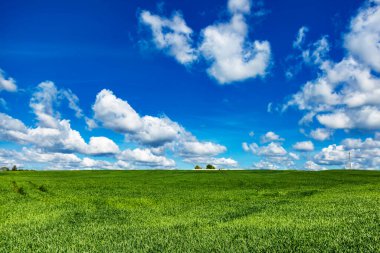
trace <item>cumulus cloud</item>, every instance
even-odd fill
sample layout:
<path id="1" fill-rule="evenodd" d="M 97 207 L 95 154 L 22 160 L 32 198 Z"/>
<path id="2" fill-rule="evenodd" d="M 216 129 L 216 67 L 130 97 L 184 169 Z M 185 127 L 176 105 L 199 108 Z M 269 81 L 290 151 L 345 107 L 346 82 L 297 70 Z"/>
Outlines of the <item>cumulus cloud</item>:
<path id="1" fill-rule="evenodd" d="M 0 115 L 0 139 L 10 141 L 17 142 L 23 144 L 30 144 L 36 147 L 44 149 L 53 152 L 77 152 L 83 154 L 99 155 L 112 154 L 118 152 L 118 147 L 113 141 L 105 137 L 91 137 L 88 145 L 78 131 L 71 128 L 70 120 L 61 119 L 59 113 L 55 109 L 58 97 L 58 90 L 53 82 L 44 82 L 39 84 L 30 101 L 30 105 L 37 119 L 37 127 L 28 127 L 21 121 L 1 112 Z"/>
<path id="2" fill-rule="evenodd" d="M 112 140 L 103 136 L 91 136 L 87 143 L 78 130 L 73 130 L 69 119 L 62 119 L 57 109 L 62 99 L 68 100 L 69 106 L 75 113 L 76 117 L 84 118 L 83 113 L 78 104 L 80 99 L 69 90 L 58 89 L 53 82 L 47 81 L 39 84 L 33 93 L 29 104 L 36 118 L 36 126 L 26 126 L 22 121 L 4 113 L 0 113 L 0 140 L 18 143 L 28 147 L 21 154 L 36 152 L 35 156 L 41 159 L 30 160 L 30 162 L 41 163 L 54 163 L 55 159 L 72 158 L 72 161 L 62 162 L 52 167 L 63 169 L 73 169 L 76 165 L 87 169 L 104 168 L 136 168 L 133 166 L 148 167 L 172 168 L 176 165 L 174 160 L 165 157 L 165 151 L 171 151 L 175 156 L 184 158 L 186 162 L 194 162 L 207 161 L 216 165 L 232 167 L 237 166 L 237 162 L 231 158 L 215 157 L 227 150 L 225 146 L 207 141 L 200 141 L 180 125 L 167 117 L 140 116 L 127 102 L 117 97 L 109 90 L 102 90 L 97 96 L 93 107 L 94 115 L 93 119 L 85 117 L 88 126 L 90 121 L 91 128 L 102 126 L 125 135 L 125 140 L 144 147 L 120 151 L 118 145 Z M 116 162 L 104 161 L 88 157 L 78 158 L 77 154 L 93 156 L 106 156 L 110 159 L 116 159 Z M 7 161 L 26 162 L 19 157 L 12 160 L 8 157 Z"/>
<path id="3" fill-rule="evenodd" d="M 129 104 L 128 102 L 116 97 L 110 90 L 103 90 L 96 95 L 96 100 L 93 106 L 94 118 L 96 121 L 100 122 L 103 127 L 125 134 L 127 139 L 133 141 L 152 146 L 159 146 L 169 142 L 171 142 L 178 138 L 180 134 L 184 132 L 184 130 L 180 125 L 166 117 L 160 117 L 145 116 L 141 117 Z"/>
<path id="4" fill-rule="evenodd" d="M 189 64 L 197 59 L 197 51 L 192 46 L 192 41 L 191 37 L 192 33 L 192 29 L 186 25 L 186 23 L 180 13 L 174 13 L 171 19 L 152 14 L 148 11 L 142 11 L 140 15 L 140 22 L 145 25 L 149 26 L 152 33 L 154 43 L 158 49 L 162 49 L 170 55 L 174 57 L 179 63 L 184 64 Z"/>
<path id="5" fill-rule="evenodd" d="M 261 136 L 261 141 L 262 143 L 266 143 L 276 141 L 283 141 L 284 139 L 280 137 L 280 136 L 275 133 L 271 131 L 270 131 L 265 134 Z"/>
<path id="6" fill-rule="evenodd" d="M 324 148 L 314 156 L 313 161 L 314 162 L 320 165 L 329 166 L 333 166 L 339 168 L 368 169 L 380 169 L 380 141 L 375 133 L 375 138 L 358 139 L 348 138 L 343 140 L 339 145 L 335 144 L 329 145 L 328 147 Z"/>
<path id="7" fill-rule="evenodd" d="M 156 117 L 148 115 L 141 116 L 130 106 L 128 102 L 116 97 L 110 90 L 102 90 L 97 96 L 93 107 L 94 115 L 94 119 L 104 127 L 115 131 L 124 134 L 127 141 L 131 141 L 149 147 L 149 149 L 144 149 L 136 151 L 140 153 L 144 151 L 146 153 L 150 152 L 153 156 L 164 153 L 165 149 L 169 149 L 180 157 L 184 157 L 188 161 L 198 159 L 202 159 L 212 161 L 220 161 L 213 157 L 225 152 L 227 148 L 219 144 L 211 142 L 204 142 L 200 141 L 183 127 L 166 116 L 160 117 Z"/>
<path id="8" fill-rule="evenodd" d="M 127 149 L 123 151 L 117 156 L 119 160 L 125 161 L 138 165 L 153 167 L 174 167 L 175 165 L 175 161 L 171 159 L 166 158 L 165 156 L 161 156 L 155 155 L 152 153 L 150 149 L 143 149 L 138 148 L 131 150 L 132 149 Z"/>
<path id="9" fill-rule="evenodd" d="M 344 165 L 348 160 L 348 154 L 345 150 L 343 145 L 339 145 L 333 144 L 327 147 L 322 149 L 319 153 L 315 155 L 314 159 L 318 164 L 325 165 Z"/>
<path id="10" fill-rule="evenodd" d="M 31 169 L 54 170 L 77 170 L 81 169 L 92 170 L 117 169 L 133 169 L 133 166 L 125 162 L 121 161 L 111 162 L 103 160 L 94 159 L 87 157 L 81 158 L 74 154 L 69 153 L 49 152 L 39 148 L 31 148 L 23 147 L 20 151 L 12 150 L 0 149 L 0 164 L 11 167 L 15 164 L 22 168 Z"/>
<path id="11" fill-rule="evenodd" d="M 319 141 L 323 141 L 329 139 L 333 133 L 334 132 L 329 129 L 323 128 L 318 128 L 316 129 L 311 131 L 310 133 L 310 137 L 314 139 Z"/>
<path id="12" fill-rule="evenodd" d="M 184 142 L 182 145 L 181 150 L 181 154 L 184 156 L 203 156 L 201 157 L 208 156 L 215 156 L 225 152 L 227 150 L 226 147 L 215 143 L 209 142 L 190 141 L 188 142 Z"/>
<path id="13" fill-rule="evenodd" d="M 314 150 L 314 144 L 310 141 L 301 141 L 303 142 L 298 142 L 293 145 L 293 149 L 294 149 L 301 152 L 309 152 Z"/>
<path id="14" fill-rule="evenodd" d="M 327 38 L 323 37 L 314 48 L 305 51 L 304 58 L 319 67 L 319 73 L 317 79 L 308 82 L 294 95 L 287 105 L 295 106 L 300 110 L 305 111 L 307 116 L 301 123 L 309 123 L 315 119 L 323 126 L 330 129 L 364 129 L 373 130 L 380 129 L 380 79 L 378 75 L 380 68 L 380 51 L 378 46 L 378 42 L 380 37 L 380 3 L 377 1 L 369 1 L 361 8 L 356 16 L 351 21 L 350 31 L 345 35 L 344 46 L 346 50 L 346 54 L 341 61 L 335 62 L 331 60 L 327 59 L 326 53 L 329 49 Z M 322 138 L 322 132 L 314 133 L 322 139 L 327 138 L 327 131 Z"/>
<path id="15" fill-rule="evenodd" d="M 190 163 L 195 164 L 199 164 L 203 165 L 210 164 L 214 165 L 218 168 L 225 167 L 225 168 L 236 167 L 238 166 L 238 162 L 235 160 L 231 158 L 227 158 L 221 157 L 223 158 L 209 157 L 187 157 L 189 158 L 185 158 L 184 161 Z"/>
<path id="16" fill-rule="evenodd" d="M 152 14 L 148 11 L 143 11 L 140 16 L 141 23 L 150 27 L 156 47 L 165 51 L 170 55 L 176 58 L 179 63 L 186 64 L 192 63 L 200 56 L 204 58 L 211 66 L 207 69 L 208 74 L 221 84 L 227 84 L 233 82 L 246 80 L 247 78 L 264 77 L 270 62 L 271 52 L 269 41 L 250 41 L 248 37 L 249 29 L 248 25 L 245 19 L 246 15 L 250 14 L 251 6 L 251 1 L 247 0 L 228 0 L 228 12 L 231 19 L 227 22 L 219 22 L 212 25 L 208 26 L 201 31 L 201 40 L 197 49 L 192 47 L 193 42 L 191 38 L 192 33 L 192 29 L 188 27 L 180 14 L 175 13 L 171 19 Z"/>
<path id="17" fill-rule="evenodd" d="M 361 8 L 356 17 L 352 19 L 350 26 L 350 31 L 345 37 L 345 46 L 355 58 L 364 63 L 378 72 L 380 72 L 380 49 L 379 45 L 380 37 L 380 8 L 379 1 L 372 0 L 366 3 L 365 7 Z"/>
<path id="18" fill-rule="evenodd" d="M 209 75 L 216 79 L 220 84 L 230 83 L 260 76 L 264 77 L 270 61 L 271 51 L 269 41 L 247 41 L 248 31 L 248 27 L 244 15 L 244 9 L 250 8 L 249 1 L 236 1 L 230 0 L 229 3 L 231 18 L 229 22 L 225 23 L 219 23 L 206 27 L 202 32 L 203 39 L 199 49 L 202 54 L 211 64 L 207 71 Z M 241 2 L 238 4 L 235 2 Z"/>
<path id="19" fill-rule="evenodd" d="M 3 90 L 10 92 L 14 92 L 17 91 L 17 87 L 16 82 L 13 78 L 9 77 L 7 79 L 4 75 L 4 71 L 0 69 L 0 93 Z"/>
<path id="20" fill-rule="evenodd" d="M 304 165 L 304 167 L 305 169 L 313 171 L 326 170 L 326 168 L 320 165 L 319 165 L 312 161 L 306 161 Z"/>

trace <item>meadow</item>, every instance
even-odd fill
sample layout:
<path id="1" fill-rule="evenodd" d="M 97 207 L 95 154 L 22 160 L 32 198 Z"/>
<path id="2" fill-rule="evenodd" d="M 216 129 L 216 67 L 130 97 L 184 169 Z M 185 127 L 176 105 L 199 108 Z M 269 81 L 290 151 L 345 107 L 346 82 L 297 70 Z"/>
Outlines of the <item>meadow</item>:
<path id="1" fill-rule="evenodd" d="M 32 171 L 0 172 L 0 252 L 380 252 L 380 171 L 326 171 L 316 172 L 294 171 L 179 171 L 68 171 L 52 172 Z"/>

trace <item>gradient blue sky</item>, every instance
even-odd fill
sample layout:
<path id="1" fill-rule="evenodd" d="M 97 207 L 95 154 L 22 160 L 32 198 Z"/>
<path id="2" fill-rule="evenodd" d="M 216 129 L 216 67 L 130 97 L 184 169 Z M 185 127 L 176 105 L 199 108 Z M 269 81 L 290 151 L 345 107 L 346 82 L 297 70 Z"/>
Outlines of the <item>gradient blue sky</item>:
<path id="1" fill-rule="evenodd" d="M 0 166 L 18 165 L 25 168 L 54 169 L 76 169 L 192 168 L 196 164 L 213 163 L 222 168 L 271 169 L 306 169 L 315 170 L 348 167 L 348 151 L 352 154 L 352 167 L 363 169 L 380 169 L 380 135 L 376 133 L 380 128 L 380 1 L 250 1 L 246 0 L 204 1 L 193 0 L 175 1 L 0 1 L 0 69 Z M 308 114 L 312 120 L 300 120 Z"/>

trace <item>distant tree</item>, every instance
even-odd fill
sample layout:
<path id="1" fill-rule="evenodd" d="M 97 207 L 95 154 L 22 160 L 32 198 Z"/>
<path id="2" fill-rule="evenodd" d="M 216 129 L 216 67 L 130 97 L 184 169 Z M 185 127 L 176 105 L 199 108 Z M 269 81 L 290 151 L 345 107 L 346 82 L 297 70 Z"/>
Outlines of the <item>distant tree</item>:
<path id="1" fill-rule="evenodd" d="M 197 170 L 199 170 L 203 168 L 198 165 L 196 165 L 194 169 Z"/>
<path id="2" fill-rule="evenodd" d="M 1 171 L 9 171 L 9 168 L 4 166 L 5 167 L 1 167 L 0 170 Z"/>
<path id="3" fill-rule="evenodd" d="M 12 168 L 12 171 L 17 171 L 17 166 L 15 164 Z"/>
<path id="4" fill-rule="evenodd" d="M 206 166 L 206 169 L 213 170 L 217 169 L 213 166 L 214 165 L 209 164 Z"/>

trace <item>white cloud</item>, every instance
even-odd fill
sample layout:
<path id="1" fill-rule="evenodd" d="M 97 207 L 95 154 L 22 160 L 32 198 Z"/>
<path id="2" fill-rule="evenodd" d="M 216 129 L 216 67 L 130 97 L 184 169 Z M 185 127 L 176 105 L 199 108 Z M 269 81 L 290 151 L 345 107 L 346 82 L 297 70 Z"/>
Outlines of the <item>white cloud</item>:
<path id="1" fill-rule="evenodd" d="M 330 145 L 327 147 L 322 149 L 319 153 L 314 156 L 314 160 L 317 164 L 324 165 L 338 165 L 343 166 L 348 160 L 348 154 L 342 145 L 338 145 L 332 144 L 334 145 Z"/>
<path id="2" fill-rule="evenodd" d="M 247 144 L 249 143 L 243 142 L 242 145 L 243 150 L 246 152 L 253 152 L 251 153 L 256 154 L 258 150 L 259 146 L 255 143 Z"/>
<path id="3" fill-rule="evenodd" d="M 30 106 L 37 118 L 37 127 L 34 128 L 28 127 L 21 121 L 3 113 L 0 113 L 0 127 L 0 138 L 3 140 L 12 141 L 24 144 L 30 144 L 36 147 L 45 149 L 46 151 L 57 152 L 77 152 L 83 154 L 101 155 L 114 153 L 118 151 L 117 145 L 112 141 L 105 137 L 92 137 L 89 144 L 86 143 L 79 132 L 71 128 L 70 120 L 60 119 L 60 115 L 54 108 L 57 103 L 58 95 L 58 91 L 53 82 L 43 82 L 38 85 L 36 90 L 33 94 L 30 102 Z"/>
<path id="4" fill-rule="evenodd" d="M 293 149 L 294 149 L 301 152 L 309 152 L 314 150 L 314 144 L 310 141 L 301 141 L 303 142 L 298 142 L 293 145 Z"/>
<path id="5" fill-rule="evenodd" d="M 79 118 L 83 117 L 83 113 L 81 108 L 79 106 L 79 98 L 70 90 L 62 90 L 61 93 L 62 96 L 66 98 L 69 104 L 69 108 L 73 110 L 75 112 L 75 116 L 78 118 Z"/>
<path id="6" fill-rule="evenodd" d="M 4 76 L 4 72 L 0 69 L 0 93 L 3 90 L 10 92 L 14 92 L 18 90 L 17 89 L 16 81 L 12 78 L 11 77 L 7 78 Z"/>
<path id="7" fill-rule="evenodd" d="M 119 147 L 111 140 L 105 137 L 91 137 L 89 143 L 89 145 L 87 153 L 97 155 L 103 154 L 101 155 L 108 154 L 117 154 L 119 151 Z"/>
<path id="8" fill-rule="evenodd" d="M 199 49 L 202 54 L 211 64 L 207 71 L 209 75 L 217 80 L 221 84 L 225 84 L 238 81 L 241 81 L 259 76 L 264 77 L 270 61 L 271 53 L 270 45 L 268 41 L 255 41 L 251 42 L 247 41 L 248 29 L 244 16 L 240 13 L 233 14 L 229 23 L 220 23 L 206 27 L 202 32 L 203 40 Z"/>
<path id="9" fill-rule="evenodd" d="M 193 62 L 201 56 L 211 65 L 207 70 L 208 74 L 222 84 L 245 80 L 249 78 L 264 77 L 270 63 L 271 53 L 270 45 L 268 41 L 250 41 L 248 37 L 249 29 L 244 16 L 250 14 L 251 5 L 251 1 L 247 0 L 228 0 L 228 10 L 231 17 L 228 22 L 221 22 L 208 26 L 201 31 L 201 40 L 197 49 L 192 47 L 193 42 L 191 38 L 192 30 L 186 23 L 179 13 L 175 13 L 171 19 L 152 14 L 148 11 L 143 11 L 140 16 L 141 23 L 147 25 L 151 28 L 153 39 L 157 48 L 165 51 L 176 59 L 180 64 L 188 64 Z"/>
<path id="10" fill-rule="evenodd" d="M 315 44 L 312 49 L 304 50 L 304 59 L 318 66 L 320 72 L 317 79 L 307 82 L 298 93 L 294 94 L 288 105 L 292 105 L 297 106 L 299 110 L 305 111 L 308 116 L 307 120 L 303 120 L 299 123 L 310 123 L 315 117 L 321 125 L 331 129 L 366 129 L 373 130 L 380 129 L 380 79 L 378 75 L 380 66 L 380 50 L 377 43 L 380 37 L 380 2 L 376 1 L 370 1 L 365 4 L 351 22 L 350 31 L 346 34 L 344 46 L 346 50 L 346 54 L 339 63 L 325 58 L 329 47 L 325 36 Z"/>
<path id="11" fill-rule="evenodd" d="M 145 25 L 149 26 L 151 30 L 154 42 L 157 48 L 165 50 L 168 54 L 174 57 L 179 63 L 184 64 L 189 64 L 197 59 L 197 51 L 192 48 L 192 41 L 191 37 L 192 33 L 192 29 L 186 25 L 186 23 L 182 17 L 178 12 L 174 14 L 171 19 L 166 18 L 151 14 L 149 11 L 143 11 L 140 16 L 140 22 Z"/>
<path id="12" fill-rule="evenodd" d="M 310 133 L 310 136 L 314 139 L 319 141 L 323 141 L 329 139 L 333 133 L 334 132 L 329 129 L 323 128 L 318 128 L 314 130 L 313 129 Z"/>
<path id="13" fill-rule="evenodd" d="M 227 158 L 203 157 L 187 157 L 189 158 L 185 158 L 184 161 L 189 163 L 205 165 L 207 164 L 211 164 L 217 167 L 218 168 L 227 167 L 225 168 L 236 167 L 238 166 L 238 162 L 231 158 Z"/>
<path id="14" fill-rule="evenodd" d="M 313 171 L 326 170 L 326 168 L 320 165 L 319 165 L 312 161 L 306 161 L 304 165 L 305 169 Z"/>
<path id="15" fill-rule="evenodd" d="M 355 58 L 364 63 L 378 72 L 380 72 L 380 49 L 379 45 L 380 37 L 380 8 L 379 1 L 369 1 L 364 8 L 360 9 L 356 17 L 352 19 L 350 26 L 350 31 L 345 37 L 345 46 Z"/>
<path id="16" fill-rule="evenodd" d="M 53 165 L 51 161 L 49 166 L 62 169 L 74 169 L 81 166 L 86 169 L 113 168 L 135 168 L 134 166 L 171 168 L 175 166 L 175 161 L 164 156 L 166 150 L 170 150 L 174 155 L 184 158 L 188 161 L 197 160 L 212 161 L 215 165 L 236 166 L 237 162 L 230 158 L 219 158 L 213 157 L 227 151 L 226 147 L 216 143 L 200 141 L 181 126 L 167 117 L 140 116 L 127 102 L 118 98 L 110 91 L 104 90 L 99 93 L 93 106 L 95 119 L 85 119 L 93 121 L 92 126 L 97 126 L 96 121 L 106 128 L 125 134 L 126 140 L 145 146 L 145 148 L 128 149 L 121 152 L 117 144 L 107 137 L 97 136 L 90 137 L 88 144 L 78 131 L 71 128 L 70 120 L 62 119 L 56 108 L 62 98 L 67 98 L 73 110 L 83 118 L 82 111 L 77 107 L 79 99 L 72 93 L 57 89 L 54 83 L 48 81 L 39 84 L 30 101 L 30 105 L 37 119 L 36 127 L 27 127 L 23 122 L 4 113 L 0 113 L 0 140 L 14 142 L 24 145 L 28 145 L 29 149 L 40 154 L 39 157 L 45 157 L 45 160 L 33 161 L 40 163 L 48 163 L 51 156 L 64 157 L 59 154 L 71 154 L 73 158 L 78 154 L 96 156 L 107 156 L 111 159 L 119 159 L 115 162 L 103 161 L 90 158 L 82 159 L 68 163 L 62 163 Z"/>
<path id="17" fill-rule="evenodd" d="M 94 119 L 100 121 L 104 127 L 122 133 L 129 132 L 133 132 L 140 128 L 143 124 L 141 119 L 137 112 L 129 105 L 127 101 L 124 101 L 118 98 L 109 90 L 104 89 L 97 94 L 95 102 L 93 106 L 94 115 Z"/>
<path id="18" fill-rule="evenodd" d="M 261 156 L 283 156 L 287 154 L 287 152 L 280 144 L 273 142 L 272 142 L 267 145 L 268 146 L 263 146 L 258 149 L 257 154 Z"/>
<path id="19" fill-rule="evenodd" d="M 171 159 L 169 159 L 163 156 L 154 155 L 149 149 L 143 149 L 138 148 L 131 150 L 132 149 L 127 149 L 123 151 L 118 155 L 118 159 L 124 161 L 138 165 L 142 166 L 157 167 L 174 167 L 175 165 L 175 161 Z"/>
<path id="20" fill-rule="evenodd" d="M 256 134 L 252 131 L 250 131 L 249 134 L 250 137 L 252 137 Z"/>
<path id="21" fill-rule="evenodd" d="M 232 14 L 239 13 L 249 14 L 251 9 L 251 1 L 249 0 L 229 0 L 228 3 L 228 9 Z"/>
<path id="22" fill-rule="evenodd" d="M 180 125 L 166 117 L 159 117 L 145 116 L 141 117 L 129 104 L 128 102 L 116 97 L 110 90 L 103 90 L 97 94 L 96 100 L 93 106 L 94 115 L 94 119 L 101 123 L 103 127 L 122 133 L 126 134 L 126 139 L 128 140 L 137 142 L 143 144 L 154 146 L 160 146 L 178 139 L 185 131 Z"/>
<path id="23" fill-rule="evenodd" d="M 275 133 L 271 131 L 270 131 L 265 134 L 266 135 L 261 136 L 261 141 L 262 143 L 266 143 L 276 141 L 283 141 L 284 139 L 280 137 L 280 136 Z"/>
<path id="24" fill-rule="evenodd" d="M 280 166 L 274 163 L 268 161 L 262 160 L 258 162 L 253 164 L 253 169 L 260 170 L 279 170 L 280 168 Z"/>
<path id="25" fill-rule="evenodd" d="M 23 147 L 20 151 L 0 149 L 0 164 L 11 167 L 16 164 L 19 167 L 29 169 L 56 170 L 80 170 L 87 169 L 85 170 L 122 169 L 133 169 L 133 166 L 123 161 L 111 162 L 103 160 L 96 160 L 88 157 L 80 158 L 76 155 L 71 153 L 47 152 L 39 148 L 29 148 Z"/>
<path id="26" fill-rule="evenodd" d="M 208 156 L 215 156 L 225 152 L 227 150 L 226 147 L 215 143 L 209 142 L 190 141 L 188 142 L 184 142 L 181 146 L 181 154 L 186 157 L 187 156 L 203 156 L 201 157 Z"/>

